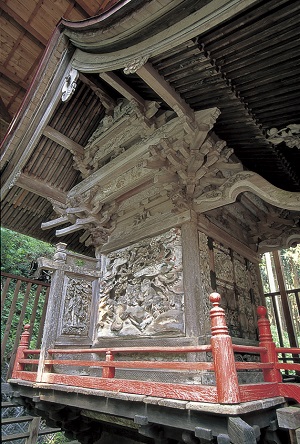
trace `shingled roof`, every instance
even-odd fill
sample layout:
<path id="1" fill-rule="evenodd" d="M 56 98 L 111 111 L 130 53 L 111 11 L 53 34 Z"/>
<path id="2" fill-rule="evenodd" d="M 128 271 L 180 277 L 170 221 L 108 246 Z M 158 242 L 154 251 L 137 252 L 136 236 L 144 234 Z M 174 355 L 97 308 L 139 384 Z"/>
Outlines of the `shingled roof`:
<path id="1" fill-rule="evenodd" d="M 300 192 L 300 89 L 299 72 L 300 2 L 284 0 L 206 1 L 193 2 L 183 1 L 120 1 L 103 14 L 77 22 L 63 20 L 59 23 L 49 43 L 30 89 L 3 142 L 2 169 L 3 186 L 2 209 L 2 225 L 52 243 L 56 243 L 55 230 L 41 230 L 41 224 L 58 216 L 53 209 L 55 202 L 64 202 L 66 193 L 83 179 L 85 173 L 74 162 L 74 153 L 80 156 L 104 116 L 123 97 L 136 95 L 146 101 L 159 102 L 162 111 L 171 111 L 172 91 L 180 98 L 187 113 L 216 107 L 221 111 L 214 127 L 215 134 L 227 143 L 246 170 L 254 171 L 279 189 L 295 192 Z M 61 101 L 61 90 L 70 62 L 80 73 L 76 90 L 69 101 Z M 78 231 L 59 239 L 67 242 L 70 249 L 87 254 L 93 254 L 93 247 L 80 242 Z M 163 78 L 167 86 L 162 94 L 159 84 Z M 136 67 L 146 62 L 147 68 L 136 72 Z M 117 89 L 113 87 L 115 81 L 118 85 Z"/>

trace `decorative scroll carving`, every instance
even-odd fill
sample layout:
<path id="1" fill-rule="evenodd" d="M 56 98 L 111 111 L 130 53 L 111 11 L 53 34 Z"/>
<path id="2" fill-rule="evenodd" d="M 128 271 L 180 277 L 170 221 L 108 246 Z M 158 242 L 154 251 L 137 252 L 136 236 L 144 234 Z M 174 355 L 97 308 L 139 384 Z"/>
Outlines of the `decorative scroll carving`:
<path id="1" fill-rule="evenodd" d="M 292 148 L 296 147 L 296 148 L 300 149 L 300 125 L 298 124 L 291 124 L 286 127 L 279 130 L 276 128 L 271 128 L 267 133 L 268 137 L 268 141 L 276 145 L 281 143 L 283 142 L 285 143 L 287 147 Z"/>
<path id="2" fill-rule="evenodd" d="M 73 68 L 71 68 L 69 75 L 65 78 L 65 82 L 62 89 L 62 102 L 66 102 L 71 98 L 75 91 L 77 86 L 77 80 L 79 76 L 79 74 L 77 70 Z"/>
<path id="3" fill-rule="evenodd" d="M 90 318 L 91 312 L 92 290 L 92 282 L 77 278 L 69 278 L 66 290 L 63 315 L 62 334 L 66 335 L 87 336 L 89 331 Z"/>
<path id="4" fill-rule="evenodd" d="M 87 193 L 67 199 L 66 205 L 52 201 L 54 210 L 59 214 L 58 218 L 49 222 L 42 224 L 42 229 L 48 229 L 62 224 L 71 223 L 71 225 L 56 231 L 56 236 L 61 236 L 82 230 L 86 233 L 85 240 L 86 245 L 91 245 L 91 243 L 98 247 L 104 244 L 107 240 L 109 235 L 113 230 L 115 226 L 115 222 L 117 207 L 116 203 L 98 205 L 93 199 L 89 202 L 92 191 L 91 189 Z"/>
<path id="5" fill-rule="evenodd" d="M 300 206 L 300 193 L 296 192 L 289 192 L 278 188 L 274 186 L 257 174 L 253 172 L 242 171 L 235 174 L 224 182 L 219 188 L 205 193 L 194 199 L 195 206 L 195 210 L 199 212 L 203 212 L 235 202 L 238 195 L 243 192 L 249 191 L 255 194 L 265 201 L 281 208 L 298 211 Z"/>
<path id="6" fill-rule="evenodd" d="M 136 58 L 126 64 L 124 68 L 124 72 L 125 74 L 129 74 L 134 73 L 146 63 L 148 59 L 148 56 L 146 56 L 142 57 Z"/>
<path id="7" fill-rule="evenodd" d="M 180 230 L 174 229 L 165 234 L 145 240 L 124 249 L 108 254 L 106 268 L 103 279 L 101 283 L 98 328 L 98 338 L 116 336 L 165 335 L 183 334 L 184 330 L 183 313 L 183 299 Z"/>

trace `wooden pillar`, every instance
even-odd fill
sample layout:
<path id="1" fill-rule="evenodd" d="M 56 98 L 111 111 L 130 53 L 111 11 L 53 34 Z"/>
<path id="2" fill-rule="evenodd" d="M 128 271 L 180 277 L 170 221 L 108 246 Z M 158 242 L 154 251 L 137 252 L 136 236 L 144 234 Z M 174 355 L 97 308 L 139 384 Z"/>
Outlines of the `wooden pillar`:
<path id="1" fill-rule="evenodd" d="M 283 311 L 285 319 L 285 322 L 290 343 L 290 347 L 298 347 L 293 327 L 293 323 L 290 312 L 287 293 L 286 291 L 284 279 L 282 271 L 282 264 L 280 256 L 278 251 L 273 251 L 273 255 L 275 267 L 277 277 L 278 285 L 281 297 Z"/>
<path id="2" fill-rule="evenodd" d="M 196 215 L 193 215 L 192 220 L 184 223 L 181 227 L 182 241 L 182 253 L 183 275 L 183 280 L 185 299 L 185 320 L 186 336 L 189 337 L 197 337 L 196 338 L 205 333 L 201 320 L 204 312 L 204 299 L 208 295 L 204 295 L 200 273 L 200 260 L 198 240 L 198 233 Z"/>
<path id="3" fill-rule="evenodd" d="M 67 256 L 66 251 L 66 244 L 60 243 L 57 246 L 56 252 L 54 255 L 54 261 L 57 266 L 52 275 L 47 310 L 45 320 L 39 363 L 37 374 L 37 382 L 42 382 L 43 375 L 45 368 L 44 362 L 47 356 L 48 349 L 54 346 L 57 335 L 58 325 L 60 318 L 62 295 L 64 280 L 64 271 L 58 266 L 65 263 Z"/>
<path id="4" fill-rule="evenodd" d="M 33 418 L 29 426 L 29 437 L 25 439 L 25 444 L 36 444 L 38 441 L 39 434 L 39 430 L 41 419 L 40 417 L 37 417 Z"/>

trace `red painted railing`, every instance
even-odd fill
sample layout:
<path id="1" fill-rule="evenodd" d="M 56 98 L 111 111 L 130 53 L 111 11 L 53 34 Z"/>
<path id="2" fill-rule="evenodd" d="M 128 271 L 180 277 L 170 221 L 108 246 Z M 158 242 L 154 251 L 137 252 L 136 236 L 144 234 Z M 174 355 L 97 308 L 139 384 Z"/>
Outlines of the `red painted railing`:
<path id="1" fill-rule="evenodd" d="M 252 346 L 234 345 L 228 333 L 224 311 L 219 305 L 221 296 L 217 293 L 213 293 L 209 296 L 213 306 L 210 313 L 212 338 L 210 345 L 182 347 L 131 347 L 76 349 L 48 349 L 48 358 L 42 364 L 35 356 L 39 356 L 40 350 L 28 350 L 29 332 L 30 325 L 26 325 L 18 349 L 12 379 L 31 381 L 36 383 L 61 384 L 96 389 L 184 400 L 226 404 L 234 404 L 279 396 L 290 398 L 300 402 L 300 384 L 292 383 L 283 383 L 280 369 L 300 370 L 300 364 L 279 363 L 278 354 L 283 352 L 300 355 L 300 348 L 276 348 L 271 335 L 270 324 L 266 316 L 266 307 L 258 307 L 259 346 Z M 217 385 L 211 385 L 153 382 L 149 381 L 122 379 L 116 377 L 116 369 L 130 369 L 138 370 L 145 369 L 188 371 L 203 371 L 214 372 Z M 181 362 L 138 360 L 116 360 L 117 356 L 140 353 L 152 355 L 156 353 L 170 354 L 211 353 L 213 358 L 212 362 Z M 97 367 L 102 368 L 102 376 L 93 376 L 73 375 L 59 372 L 53 366 L 72 367 Z M 262 370 L 264 382 L 252 384 L 238 384 L 238 370 Z M 260 362 L 235 362 L 234 352 L 243 353 L 251 353 L 260 355 Z M 102 360 L 70 359 L 71 355 L 79 355 L 83 357 L 86 353 L 106 357 Z M 54 359 L 55 355 L 68 355 L 69 359 Z M 43 367 L 42 371 L 37 371 L 37 365 Z M 36 366 L 28 371 L 27 366 Z"/>

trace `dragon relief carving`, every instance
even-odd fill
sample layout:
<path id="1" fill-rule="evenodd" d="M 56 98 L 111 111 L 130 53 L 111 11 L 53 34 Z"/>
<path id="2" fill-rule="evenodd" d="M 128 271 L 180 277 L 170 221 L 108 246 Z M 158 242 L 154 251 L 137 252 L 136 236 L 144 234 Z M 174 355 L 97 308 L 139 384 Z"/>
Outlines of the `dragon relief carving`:
<path id="1" fill-rule="evenodd" d="M 173 229 L 168 232 L 159 236 L 139 242 L 129 247 L 108 254 L 105 272 L 100 287 L 100 296 L 98 326 L 98 339 L 105 337 L 119 336 L 179 335 L 184 333 L 183 306 L 182 265 L 180 235 L 180 229 Z"/>

